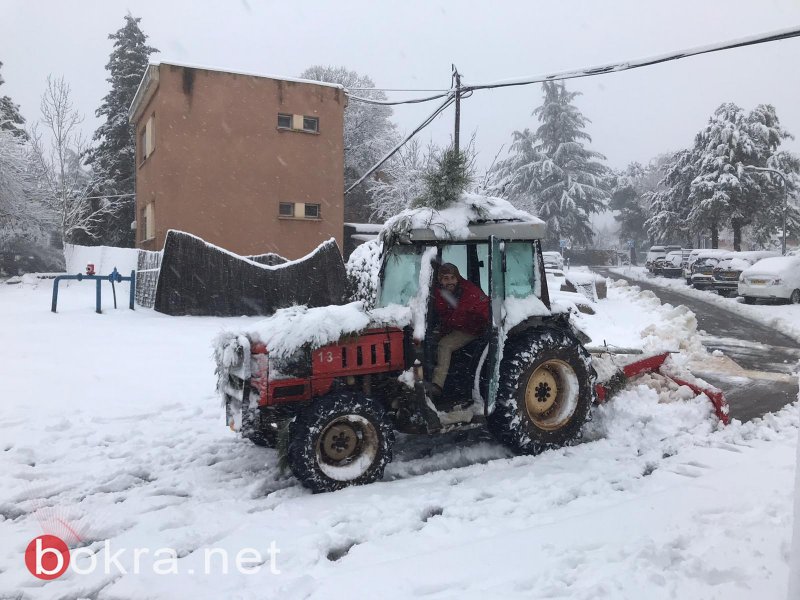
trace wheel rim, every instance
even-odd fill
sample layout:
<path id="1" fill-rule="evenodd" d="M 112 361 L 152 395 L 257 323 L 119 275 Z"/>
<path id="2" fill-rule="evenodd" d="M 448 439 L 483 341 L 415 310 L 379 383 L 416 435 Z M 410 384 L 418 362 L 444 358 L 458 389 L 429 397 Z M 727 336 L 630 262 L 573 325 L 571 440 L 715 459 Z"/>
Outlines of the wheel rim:
<path id="1" fill-rule="evenodd" d="M 329 477 L 338 481 L 348 481 L 356 479 L 365 474 L 374 461 L 378 453 L 379 439 L 376 427 L 367 419 L 358 415 L 342 415 L 329 422 L 318 437 L 315 446 L 316 457 L 320 470 Z"/>
<path id="2" fill-rule="evenodd" d="M 574 414 L 578 405 L 579 391 L 578 379 L 573 368 L 565 362 L 553 359 L 543 363 L 536 368 L 528 379 L 524 396 L 526 412 L 531 421 L 539 428 L 548 431 L 558 430 L 568 422 Z"/>

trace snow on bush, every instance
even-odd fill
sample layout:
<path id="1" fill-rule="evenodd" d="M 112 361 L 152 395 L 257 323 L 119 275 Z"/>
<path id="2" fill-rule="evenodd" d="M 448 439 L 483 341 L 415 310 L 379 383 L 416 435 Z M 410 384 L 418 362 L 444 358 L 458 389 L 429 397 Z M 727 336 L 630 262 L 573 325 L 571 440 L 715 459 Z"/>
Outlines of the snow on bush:
<path id="1" fill-rule="evenodd" d="M 383 245 L 379 239 L 374 239 L 359 245 L 352 252 L 346 264 L 346 269 L 348 281 L 348 292 L 352 301 L 363 301 L 365 307 L 372 308 L 376 305 Z"/>

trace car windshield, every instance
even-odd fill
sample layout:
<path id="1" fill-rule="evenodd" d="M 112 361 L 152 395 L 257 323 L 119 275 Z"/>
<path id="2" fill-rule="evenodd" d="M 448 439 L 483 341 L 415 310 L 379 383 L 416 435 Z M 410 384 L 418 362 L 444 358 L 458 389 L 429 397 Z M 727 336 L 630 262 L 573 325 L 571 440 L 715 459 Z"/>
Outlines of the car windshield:
<path id="1" fill-rule="evenodd" d="M 699 259 L 694 263 L 698 267 L 711 267 L 716 266 L 719 261 L 719 259 L 712 257 L 704 257 Z"/>
<path id="2" fill-rule="evenodd" d="M 727 259 L 720 261 L 717 266 L 717 268 L 722 269 L 726 269 L 731 267 L 732 261 L 734 259 Z"/>

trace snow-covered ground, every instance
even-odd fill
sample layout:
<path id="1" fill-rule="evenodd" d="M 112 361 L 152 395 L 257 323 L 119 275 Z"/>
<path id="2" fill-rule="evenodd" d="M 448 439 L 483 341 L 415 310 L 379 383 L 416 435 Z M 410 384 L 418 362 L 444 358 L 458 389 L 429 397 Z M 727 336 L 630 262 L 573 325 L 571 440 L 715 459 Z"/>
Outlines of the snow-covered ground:
<path id="1" fill-rule="evenodd" d="M 595 411 L 583 444 L 533 457 L 514 457 L 479 430 L 439 438 L 401 437 L 382 483 L 313 496 L 279 468 L 275 451 L 255 447 L 226 430 L 216 393 L 210 342 L 222 329 L 251 324 L 252 318 L 169 317 L 147 310 L 94 312 L 93 286 L 75 284 L 62 289 L 58 315 L 49 312 L 50 282 L 38 285 L 0 285 L 0 329 L 3 333 L 3 398 L 0 413 L 0 598 L 209 598 L 439 598 L 784 599 L 788 574 L 798 418 L 797 404 L 757 421 L 721 428 L 711 416 L 710 403 L 655 376 L 636 381 L 609 404 Z M 692 312 L 661 305 L 653 295 L 613 284 L 596 317 L 581 317 L 590 334 L 617 345 L 683 350 L 676 363 L 703 355 Z M 59 535 L 73 546 L 78 568 L 88 572 L 94 551 L 97 569 L 81 575 L 72 568 L 51 583 L 36 579 L 25 569 L 23 556 L 30 541 L 45 532 Z M 248 547 L 259 551 L 257 573 L 244 574 L 233 566 L 235 555 Z M 152 554 L 163 547 L 176 550 L 175 573 L 159 575 Z M 138 574 L 132 572 L 136 548 L 145 548 Z M 108 562 L 107 542 L 127 574 Z M 229 573 L 222 574 L 221 551 L 229 553 Z"/>
<path id="2" fill-rule="evenodd" d="M 718 305 L 730 311 L 772 327 L 800 341 L 800 305 L 774 304 L 762 304 L 750 305 L 744 304 L 742 298 L 728 298 L 720 296 L 713 291 L 707 290 L 699 290 L 687 285 L 683 278 L 674 279 L 651 275 L 644 267 L 628 266 L 612 268 L 611 272 L 623 275 L 636 280 L 644 281 L 652 285 L 668 288 L 679 293 Z"/>

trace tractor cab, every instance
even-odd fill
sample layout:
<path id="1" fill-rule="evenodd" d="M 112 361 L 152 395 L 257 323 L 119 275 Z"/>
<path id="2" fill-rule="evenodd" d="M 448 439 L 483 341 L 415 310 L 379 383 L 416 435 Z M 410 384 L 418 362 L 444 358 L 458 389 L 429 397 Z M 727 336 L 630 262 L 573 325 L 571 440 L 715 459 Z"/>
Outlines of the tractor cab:
<path id="1" fill-rule="evenodd" d="M 507 221 L 489 224 L 471 224 L 467 238 L 458 240 L 440 239 L 433 229 L 413 229 L 386 250 L 380 273 L 380 284 L 377 296 L 377 307 L 408 306 L 413 310 L 411 334 L 416 352 L 417 377 L 439 413 L 465 408 L 482 399 L 481 412 L 487 412 L 492 407 L 498 373 L 499 350 L 506 332 L 507 298 L 537 306 L 539 319 L 551 311 L 540 241 L 544 234 L 544 224 Z M 453 353 L 440 397 L 431 398 L 431 386 L 436 366 L 438 345 L 444 335 L 434 302 L 439 286 L 438 270 L 442 264 L 454 264 L 462 278 L 486 296 L 489 316 L 483 331 Z"/>

